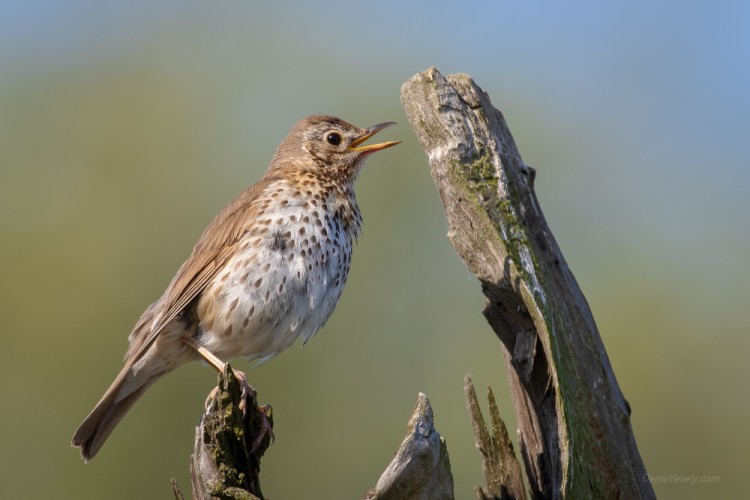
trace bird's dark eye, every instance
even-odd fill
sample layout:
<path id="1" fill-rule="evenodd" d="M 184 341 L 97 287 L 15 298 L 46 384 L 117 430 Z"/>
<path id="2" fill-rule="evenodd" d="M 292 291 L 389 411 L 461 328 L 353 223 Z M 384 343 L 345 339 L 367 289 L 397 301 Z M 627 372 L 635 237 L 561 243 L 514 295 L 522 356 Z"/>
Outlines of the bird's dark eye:
<path id="1" fill-rule="evenodd" d="M 337 133 L 333 132 L 329 133 L 326 137 L 326 141 L 330 144 L 336 146 L 340 144 L 342 139 L 341 135 Z"/>

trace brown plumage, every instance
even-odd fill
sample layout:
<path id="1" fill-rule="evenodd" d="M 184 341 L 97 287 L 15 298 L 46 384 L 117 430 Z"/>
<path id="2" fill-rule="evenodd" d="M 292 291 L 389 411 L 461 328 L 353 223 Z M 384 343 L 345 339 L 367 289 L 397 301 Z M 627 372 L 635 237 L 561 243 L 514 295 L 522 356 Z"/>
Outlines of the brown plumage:
<path id="1" fill-rule="evenodd" d="M 338 118 L 316 114 L 298 122 L 279 146 L 266 172 L 259 182 L 242 192 L 222 210 L 207 228 L 161 297 L 146 309 L 130 335 L 124 366 L 110 387 L 75 433 L 72 441 L 86 461 L 94 457 L 108 436 L 137 399 L 160 377 L 182 364 L 203 357 L 213 364 L 239 356 L 264 361 L 290 346 L 298 338 L 308 340 L 323 324 L 331 314 L 347 278 L 353 243 L 360 231 L 362 221 L 352 185 L 370 153 L 398 144 L 394 141 L 362 147 L 364 141 L 391 123 L 360 129 Z"/>

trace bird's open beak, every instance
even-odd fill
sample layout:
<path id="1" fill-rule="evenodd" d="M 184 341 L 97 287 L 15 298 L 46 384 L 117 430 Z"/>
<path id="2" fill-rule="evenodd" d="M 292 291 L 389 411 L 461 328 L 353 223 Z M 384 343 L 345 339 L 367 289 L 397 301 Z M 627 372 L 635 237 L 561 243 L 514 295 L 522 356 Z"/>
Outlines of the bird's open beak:
<path id="1" fill-rule="evenodd" d="M 357 147 L 362 143 L 383 129 L 396 124 L 395 122 L 386 122 L 367 128 L 365 134 L 353 141 L 349 147 L 349 151 L 356 151 L 362 153 L 371 153 L 377 151 L 399 144 L 402 141 L 391 141 L 370 145 Z"/>

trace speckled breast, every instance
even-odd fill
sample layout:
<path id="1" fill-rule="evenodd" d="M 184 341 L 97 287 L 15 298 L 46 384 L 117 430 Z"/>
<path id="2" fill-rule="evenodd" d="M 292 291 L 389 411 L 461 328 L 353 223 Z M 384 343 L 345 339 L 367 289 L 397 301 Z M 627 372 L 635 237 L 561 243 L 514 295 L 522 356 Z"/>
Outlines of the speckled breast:
<path id="1" fill-rule="evenodd" d="M 360 219 L 353 195 L 307 183 L 279 181 L 270 185 L 258 202 L 258 214 L 241 237 L 238 250 L 207 287 L 198 303 L 198 315 L 200 319 L 200 341 L 211 351 L 225 361 L 239 355 L 265 361 L 287 348 L 299 337 L 305 342 L 322 326 L 331 314 L 342 291 L 349 271 L 353 240 L 359 231 Z"/>

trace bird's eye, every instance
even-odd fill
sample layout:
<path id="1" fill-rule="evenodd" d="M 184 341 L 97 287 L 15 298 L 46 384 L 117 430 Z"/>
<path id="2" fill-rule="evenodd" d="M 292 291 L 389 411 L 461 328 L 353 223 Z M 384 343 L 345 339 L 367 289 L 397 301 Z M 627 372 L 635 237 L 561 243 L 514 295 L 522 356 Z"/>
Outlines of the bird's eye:
<path id="1" fill-rule="evenodd" d="M 341 135 L 337 133 L 333 132 L 328 134 L 327 133 L 326 140 L 327 142 L 332 145 L 336 146 L 340 144 L 342 139 Z"/>

